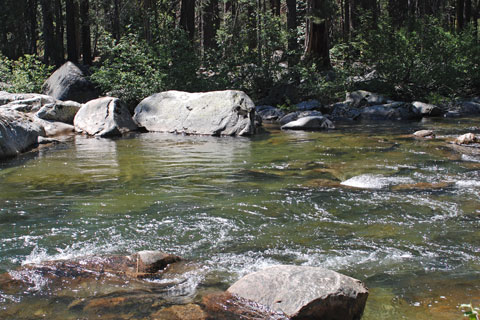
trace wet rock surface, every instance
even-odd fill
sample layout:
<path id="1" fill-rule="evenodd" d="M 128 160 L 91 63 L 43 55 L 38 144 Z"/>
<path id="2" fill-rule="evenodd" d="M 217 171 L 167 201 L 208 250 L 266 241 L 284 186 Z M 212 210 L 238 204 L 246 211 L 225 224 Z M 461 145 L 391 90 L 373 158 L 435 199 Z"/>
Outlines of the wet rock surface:
<path id="1" fill-rule="evenodd" d="M 368 295 L 368 290 L 360 281 L 323 268 L 300 266 L 278 265 L 247 275 L 229 287 L 227 291 L 231 293 L 266 306 L 276 311 L 283 312 L 293 319 L 360 319 L 364 309 Z"/>
<path id="2" fill-rule="evenodd" d="M 191 93 L 176 91 L 169 91 L 155 94 L 144 99 L 135 109 L 134 119 L 139 125 L 149 131 L 218 136 L 247 136 L 255 133 L 255 126 L 254 121 L 255 107 L 253 102 L 244 92 L 231 90 L 199 93 Z"/>

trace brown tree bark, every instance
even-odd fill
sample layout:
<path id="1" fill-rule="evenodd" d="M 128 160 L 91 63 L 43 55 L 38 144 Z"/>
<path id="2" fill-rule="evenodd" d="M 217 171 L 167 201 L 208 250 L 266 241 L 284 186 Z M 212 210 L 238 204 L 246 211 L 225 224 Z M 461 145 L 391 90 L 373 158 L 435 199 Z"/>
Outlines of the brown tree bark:
<path id="1" fill-rule="evenodd" d="M 55 0 L 55 49 L 56 53 L 55 55 L 56 59 L 55 63 L 57 67 L 64 63 L 65 59 L 64 33 L 64 20 L 62 2 L 61 0 Z"/>
<path id="2" fill-rule="evenodd" d="M 343 29 L 344 35 L 344 39 L 348 39 L 350 38 L 351 20 L 350 8 L 351 8 L 350 4 L 350 0 L 344 0 L 344 24 Z"/>
<path id="3" fill-rule="evenodd" d="M 465 0 L 465 7 L 464 11 L 465 15 L 465 24 L 469 24 L 471 22 L 472 18 L 472 1 L 470 0 Z"/>
<path id="4" fill-rule="evenodd" d="M 180 21 L 180 25 L 187 33 L 189 39 L 192 40 L 194 39 L 195 31 L 195 0 L 182 0 L 181 3 Z"/>
<path id="5" fill-rule="evenodd" d="M 113 36 L 117 41 L 120 40 L 121 35 L 120 30 L 120 12 L 121 0 L 114 0 L 113 4 L 114 4 L 113 18 L 112 25 L 112 34 Z"/>
<path id="6" fill-rule="evenodd" d="M 307 28 L 306 32 L 305 59 L 317 62 L 317 68 L 322 69 L 330 68 L 329 48 L 328 29 L 328 19 L 323 19 L 319 22 L 311 18 L 307 22 L 306 28 Z M 319 9 L 322 8 L 322 1 L 328 1 L 326 0 L 308 0 L 308 13 L 311 15 Z"/>

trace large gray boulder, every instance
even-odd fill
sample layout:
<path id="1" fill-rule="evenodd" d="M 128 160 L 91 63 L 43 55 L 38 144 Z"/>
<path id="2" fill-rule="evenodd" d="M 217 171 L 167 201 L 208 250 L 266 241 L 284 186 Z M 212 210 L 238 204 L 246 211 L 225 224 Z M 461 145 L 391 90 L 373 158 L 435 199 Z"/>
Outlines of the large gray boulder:
<path id="1" fill-rule="evenodd" d="M 335 120 L 355 120 L 359 118 L 361 114 L 360 110 L 356 108 L 348 106 L 346 103 L 341 102 L 339 103 L 334 104 L 330 107 L 332 108 L 331 117 Z"/>
<path id="2" fill-rule="evenodd" d="M 443 111 L 442 109 L 435 105 L 425 103 L 417 101 L 416 101 L 412 103 L 415 108 L 417 108 L 423 117 L 431 117 L 442 116 L 444 112 Z"/>
<path id="3" fill-rule="evenodd" d="M 120 135 L 127 132 L 137 130 L 137 126 L 134 122 L 127 108 L 118 98 L 108 97 L 104 97 L 90 101 L 82 106 L 75 116 L 73 123 L 77 132 L 84 133 L 94 136 L 105 137 Z"/>
<path id="4" fill-rule="evenodd" d="M 0 159 L 2 159 L 15 156 L 22 152 L 24 152 L 36 145 L 39 137 L 45 135 L 44 128 L 36 124 L 29 118 L 25 115 L 19 112 L 12 110 L 4 110 L 0 108 Z"/>
<path id="5" fill-rule="evenodd" d="M 479 115 L 480 113 L 480 103 L 478 103 L 474 101 L 460 101 L 454 103 L 450 106 L 446 115 L 446 117 L 462 116 Z"/>
<path id="6" fill-rule="evenodd" d="M 150 131 L 220 136 L 240 136 L 251 135 L 255 133 L 255 106 L 251 99 L 242 91 L 225 90 L 221 91 L 198 93 L 191 93 L 176 91 L 169 91 L 155 94 L 144 99 L 135 109 L 134 119 L 138 125 Z"/>
<path id="7" fill-rule="evenodd" d="M 75 133 L 75 129 L 73 125 L 62 122 L 47 120 L 41 119 L 35 116 L 31 117 L 31 118 L 35 124 L 36 124 L 41 127 L 43 127 L 45 134 L 46 137 L 51 137 L 71 135 Z"/>
<path id="8" fill-rule="evenodd" d="M 39 111 L 35 114 L 38 118 L 52 121 L 63 122 L 68 124 L 72 124 L 76 114 L 80 109 L 82 105 L 80 103 L 73 101 L 60 101 L 58 100 L 54 103 L 47 104 L 41 107 Z"/>
<path id="9" fill-rule="evenodd" d="M 71 62 L 66 62 L 51 75 L 46 81 L 43 86 L 43 93 L 51 96 L 59 100 L 65 101 L 69 100 L 84 103 L 96 98 L 99 96 L 98 92 L 94 85 L 87 79 L 88 72 L 82 67 Z"/>
<path id="10" fill-rule="evenodd" d="M 352 92 L 346 93 L 346 99 L 345 103 L 351 106 L 356 108 L 361 107 L 368 106 L 385 104 L 391 102 L 387 98 L 381 95 L 377 94 L 367 91 L 362 90 L 358 90 Z"/>
<path id="11" fill-rule="evenodd" d="M 293 319 L 336 319 L 340 320 L 361 319 L 368 295 L 368 289 L 360 281 L 333 271 L 317 267 L 278 265 L 245 276 L 232 285 L 227 291 L 231 293 L 266 306 L 276 311 L 283 312 Z"/>
<path id="12" fill-rule="evenodd" d="M 378 105 L 367 107 L 365 107 L 360 110 L 361 114 L 360 118 L 363 120 L 414 120 L 421 119 L 422 115 L 419 110 L 410 103 L 400 102 L 396 102 L 383 105 Z"/>
<path id="13" fill-rule="evenodd" d="M 291 122 L 286 124 L 281 127 L 282 130 L 317 130 L 330 129 L 334 129 L 335 127 L 332 121 L 331 121 L 325 117 L 321 116 L 311 116 L 307 117 L 303 117 Z"/>

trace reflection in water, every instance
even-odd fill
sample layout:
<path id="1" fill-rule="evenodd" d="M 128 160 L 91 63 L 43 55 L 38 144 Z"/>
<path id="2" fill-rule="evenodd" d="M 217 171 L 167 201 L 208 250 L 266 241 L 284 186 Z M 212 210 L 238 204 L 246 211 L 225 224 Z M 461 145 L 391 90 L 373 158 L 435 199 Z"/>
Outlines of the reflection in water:
<path id="1" fill-rule="evenodd" d="M 162 134 L 136 134 L 117 140 L 76 137 L 73 143 L 58 146 L 22 165 L 8 167 L 0 171 L 0 271 L 11 271 L 22 264 L 55 259 L 67 259 L 91 254 L 130 253 L 145 249 L 158 249 L 177 254 L 197 263 L 174 290 L 191 300 L 209 288 L 223 289 L 244 274 L 273 264 L 286 263 L 326 267 L 363 280 L 372 289 L 364 319 L 402 318 L 429 319 L 452 319 L 461 316 L 455 305 L 465 302 L 479 302 L 480 294 L 480 219 L 479 166 L 473 157 L 445 147 L 445 140 L 415 140 L 407 135 L 417 130 L 436 128 L 437 136 L 452 136 L 460 131 L 459 125 L 471 126 L 471 122 L 463 120 L 460 124 L 444 122 L 350 126 L 331 132 L 282 132 L 272 129 L 272 134 L 248 139 L 181 136 Z M 40 289 L 42 299 L 31 293 L 15 297 L 0 291 L 0 306 L 14 313 L 13 301 L 20 301 L 42 310 L 54 299 Z M 56 311 L 65 318 L 74 317 L 75 310 L 61 303 Z"/>

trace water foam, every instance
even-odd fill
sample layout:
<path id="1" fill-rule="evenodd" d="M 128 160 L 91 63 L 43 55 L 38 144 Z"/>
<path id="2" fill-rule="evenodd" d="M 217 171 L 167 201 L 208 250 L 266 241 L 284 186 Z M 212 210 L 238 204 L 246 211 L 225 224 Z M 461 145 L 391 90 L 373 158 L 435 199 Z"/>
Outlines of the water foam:
<path id="1" fill-rule="evenodd" d="M 413 183 L 413 179 L 406 177 L 387 177 L 380 175 L 366 174 L 362 174 L 364 175 L 355 176 L 347 180 L 342 182 L 341 185 L 343 185 L 357 188 L 368 189 L 382 189 L 387 187 L 391 185 L 403 183 Z"/>

